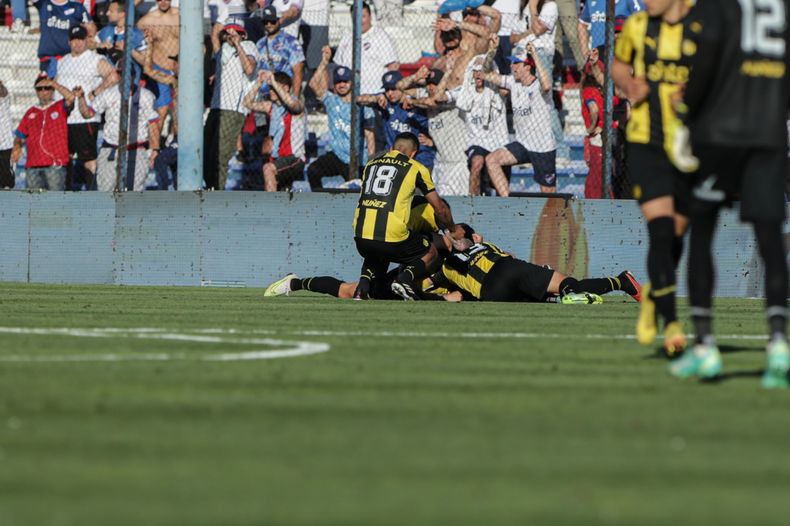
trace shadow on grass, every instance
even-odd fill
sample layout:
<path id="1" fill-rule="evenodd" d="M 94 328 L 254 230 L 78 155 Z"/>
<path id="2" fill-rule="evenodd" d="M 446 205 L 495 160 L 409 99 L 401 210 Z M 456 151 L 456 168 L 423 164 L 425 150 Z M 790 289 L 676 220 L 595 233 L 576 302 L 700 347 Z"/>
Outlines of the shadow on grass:
<path id="1" fill-rule="evenodd" d="M 744 352 L 765 352 L 764 347 L 748 347 L 732 345 L 719 345 L 719 349 L 722 354 L 728 354 Z M 643 359 L 652 360 L 662 360 L 669 361 L 669 359 L 662 347 L 658 347 L 652 352 L 643 356 Z"/>
<path id="2" fill-rule="evenodd" d="M 744 378 L 748 379 L 761 378 L 764 372 L 763 368 L 762 369 L 748 370 L 725 372 L 715 378 L 709 379 L 701 379 L 700 382 L 706 384 L 717 384 L 732 380 Z"/>

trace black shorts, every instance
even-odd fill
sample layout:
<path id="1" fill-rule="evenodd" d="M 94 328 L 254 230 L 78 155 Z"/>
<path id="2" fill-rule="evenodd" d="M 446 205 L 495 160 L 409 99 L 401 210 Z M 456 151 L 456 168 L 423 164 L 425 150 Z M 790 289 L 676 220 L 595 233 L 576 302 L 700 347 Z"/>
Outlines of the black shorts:
<path id="1" fill-rule="evenodd" d="M 391 263 L 408 264 L 423 257 L 429 250 L 431 245 L 431 236 L 410 231 L 407 239 L 399 242 L 388 242 L 373 240 L 368 240 L 355 237 L 355 242 L 359 253 L 364 259 L 384 261 Z"/>
<path id="2" fill-rule="evenodd" d="M 498 260 L 483 281 L 480 300 L 485 301 L 514 302 L 539 302 L 544 301 L 549 285 L 554 274 L 553 270 L 546 267 L 540 266 L 518 259 L 509 257 Z"/>
<path id="3" fill-rule="evenodd" d="M 82 123 L 78 124 L 68 124 L 68 143 L 69 153 L 73 156 L 82 161 L 91 161 L 97 159 L 97 149 L 98 127 L 97 123 Z"/>
<path id="4" fill-rule="evenodd" d="M 629 175 L 633 184 L 633 196 L 641 205 L 657 198 L 670 196 L 674 198 L 674 205 L 675 211 L 688 217 L 691 199 L 690 195 L 693 178 L 687 174 L 680 173 L 670 161 L 664 150 L 658 147 L 647 145 L 628 143 L 627 148 L 627 166 Z"/>
<path id="5" fill-rule="evenodd" d="M 516 158 L 518 164 L 523 164 L 528 163 L 532 164 L 534 172 L 534 180 L 540 185 L 550 187 L 556 187 L 556 150 L 549 152 L 534 152 L 527 150 L 520 142 L 512 142 L 504 147 Z"/>
<path id="6" fill-rule="evenodd" d="M 277 170 L 277 177 L 278 190 L 285 190 L 291 188 L 294 181 L 303 179 L 305 163 L 304 160 L 293 156 L 288 156 L 275 159 L 272 161 Z"/>
<path id="7" fill-rule="evenodd" d="M 468 148 L 465 152 L 467 156 L 468 165 L 471 169 L 472 158 L 476 156 L 481 156 L 484 158 L 491 153 L 491 152 L 479 146 L 474 145 Z"/>
<path id="8" fill-rule="evenodd" d="M 781 221 L 785 219 L 785 188 L 787 176 L 787 150 L 778 148 L 773 149 L 739 148 L 695 144 L 693 150 L 700 160 L 700 168 L 694 178 L 693 199 L 692 205 L 694 211 L 703 211 L 708 207 L 729 206 L 736 200 L 740 200 L 740 218 L 745 221 L 766 220 Z"/>

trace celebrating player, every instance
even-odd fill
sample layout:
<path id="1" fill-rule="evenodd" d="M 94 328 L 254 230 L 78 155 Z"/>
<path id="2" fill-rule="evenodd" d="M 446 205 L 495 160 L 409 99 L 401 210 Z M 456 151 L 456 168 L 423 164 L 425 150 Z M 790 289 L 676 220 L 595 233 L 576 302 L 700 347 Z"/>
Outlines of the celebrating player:
<path id="1" fill-rule="evenodd" d="M 647 268 L 650 281 L 644 288 L 636 331 L 638 341 L 646 345 L 653 342 L 657 334 L 657 312 L 664 320 L 664 349 L 670 357 L 684 350 L 686 339 L 676 313 L 676 268 L 682 252 L 683 236 L 688 224 L 689 204 L 688 180 L 671 163 L 665 149 L 671 141 L 677 120 L 671 101 L 688 77 L 690 61 L 696 49 L 689 40 L 688 30 L 683 22 L 690 9 L 689 0 L 648 0 L 646 11 L 637 13 L 628 18 L 617 41 L 612 73 L 615 83 L 625 94 L 633 107 L 627 128 L 628 168 L 634 182 L 633 193 L 647 222 L 650 244 L 647 259 Z"/>
<path id="2" fill-rule="evenodd" d="M 450 210 L 437 194 L 427 168 L 414 159 L 419 147 L 418 138 L 406 131 L 395 138 L 392 150 L 368 163 L 364 169 L 361 192 L 353 223 L 357 250 L 364 259 L 360 280 L 355 295 L 361 298 L 368 298 L 375 286 L 382 287 L 386 285 L 385 281 L 388 265 L 392 262 L 404 264 L 403 269 L 391 285 L 392 291 L 405 299 L 418 299 L 413 286 L 427 275 L 429 267 L 437 261 L 438 251 L 427 238 L 407 228 L 414 193 L 418 188 L 433 207 L 441 226 L 454 231 L 455 224 Z"/>
<path id="3" fill-rule="evenodd" d="M 782 226 L 785 216 L 784 186 L 787 173 L 787 149 L 785 120 L 790 94 L 787 75 L 788 13 L 784 1 L 721 0 L 714 2 L 700 2 L 693 15 L 702 29 L 690 79 L 684 97 L 693 149 L 700 165 L 693 194 L 689 264 L 689 286 L 692 318 L 695 328 L 695 345 L 669 367 L 674 376 L 714 377 L 721 372 L 721 357 L 712 334 L 712 294 L 714 275 L 711 246 L 720 208 L 739 198 L 741 220 L 752 223 L 765 271 L 766 313 L 771 336 L 767 349 L 767 365 L 762 381 L 764 388 L 787 388 L 790 357 L 786 335 L 788 271 L 784 253 Z M 696 163 L 678 140 L 674 152 L 683 167 L 691 170 Z"/>

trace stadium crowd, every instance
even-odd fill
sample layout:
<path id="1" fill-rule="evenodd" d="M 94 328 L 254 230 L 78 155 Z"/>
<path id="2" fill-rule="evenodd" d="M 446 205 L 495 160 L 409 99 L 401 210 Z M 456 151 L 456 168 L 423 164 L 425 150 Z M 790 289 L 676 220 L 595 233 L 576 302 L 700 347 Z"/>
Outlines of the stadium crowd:
<path id="1" fill-rule="evenodd" d="M 329 0 L 205 0 L 205 81 L 204 182 L 207 189 L 291 190 L 296 182 L 306 180 L 312 190 L 320 190 L 331 176 L 341 176 L 352 186 L 367 160 L 390 149 L 397 134 L 409 131 L 420 139 L 416 159 L 428 168 L 442 195 L 510 194 L 512 167 L 529 164 L 541 192 L 555 192 L 558 173 L 571 162 L 568 115 L 578 114 L 586 168 L 585 197 L 603 197 L 602 153 L 605 4 L 604 0 L 508 0 L 427 2 L 435 14 L 425 18 L 425 32 L 432 34 L 431 48 L 409 54 L 392 34 L 399 27 L 405 6 L 398 0 L 376 0 L 373 6 L 364 3 L 362 16 L 361 135 L 357 168 L 351 168 L 352 11 Z M 126 2 L 122 0 L 11 0 L 11 33 L 38 32 L 39 73 L 34 82 L 36 100 L 17 123 L 11 117 L 9 90 L 0 85 L 0 188 L 14 188 L 13 169 L 23 158 L 28 189 L 177 189 L 179 0 L 135 1 L 136 21 L 132 42 L 133 84 L 127 143 L 121 146 L 121 90 Z M 624 168 L 622 136 L 629 105 L 615 98 L 614 165 L 610 197 L 631 197 Z M 616 1 L 617 27 L 631 14 L 645 8 L 641 0 Z M 348 28 L 334 47 L 330 46 L 330 11 Z M 116 179 L 119 147 L 129 149 L 129 166 L 122 182 Z M 564 107 L 560 92 L 569 86 L 580 90 L 577 107 Z M 228 174 L 241 171 L 240 183 L 229 185 Z M 40 27 L 31 27 L 31 10 L 38 12 Z M 150 170 L 155 173 L 156 184 L 148 183 Z"/>

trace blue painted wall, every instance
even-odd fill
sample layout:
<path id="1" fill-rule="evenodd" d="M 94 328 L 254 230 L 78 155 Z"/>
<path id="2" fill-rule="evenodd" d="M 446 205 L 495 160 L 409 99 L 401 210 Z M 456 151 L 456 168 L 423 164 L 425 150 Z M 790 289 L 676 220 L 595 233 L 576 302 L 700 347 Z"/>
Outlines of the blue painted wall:
<path id="1" fill-rule="evenodd" d="M 259 288 L 291 271 L 304 275 L 333 275 L 353 281 L 361 263 L 353 244 L 351 222 L 357 196 L 349 194 L 210 192 L 126 193 L 122 194 L 1 192 L 0 197 L 0 281 L 142 285 L 234 284 Z M 449 198 L 456 220 L 469 222 L 491 241 L 521 257 L 578 277 L 610 275 L 629 269 L 645 280 L 646 231 L 635 201 L 570 201 L 560 200 L 476 197 Z M 718 265 L 718 296 L 761 296 L 763 275 L 750 229 L 738 223 L 735 211 L 723 214 L 715 247 Z M 686 289 L 683 269 L 679 281 L 682 295 Z"/>

